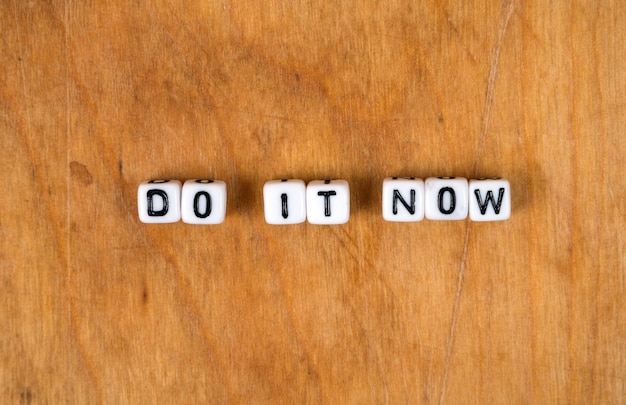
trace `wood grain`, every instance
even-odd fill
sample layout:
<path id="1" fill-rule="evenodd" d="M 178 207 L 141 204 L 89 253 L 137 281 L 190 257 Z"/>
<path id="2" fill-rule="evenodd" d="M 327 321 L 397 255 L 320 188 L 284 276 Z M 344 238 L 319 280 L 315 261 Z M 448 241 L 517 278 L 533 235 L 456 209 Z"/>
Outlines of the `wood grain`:
<path id="1" fill-rule="evenodd" d="M 268 2 L 50 2 L 10 0 L 0 3 L 0 163 L 5 169 L 5 190 L 0 197 L 0 403 L 621 403 L 626 397 L 626 231 L 626 137 L 626 3 L 620 1 L 528 2 L 514 1 L 440 2 L 436 1 Z M 381 179 L 391 176 L 502 176 L 512 181 L 513 218 L 503 223 L 439 222 L 385 223 L 381 215 Z M 228 182 L 227 220 L 219 226 L 147 225 L 138 222 L 135 191 L 142 180 L 163 177 L 177 178 L 212 177 Z M 264 181 L 285 177 L 305 179 L 342 178 L 351 182 L 351 221 L 344 226 L 269 226 L 263 220 L 262 189 Z"/>

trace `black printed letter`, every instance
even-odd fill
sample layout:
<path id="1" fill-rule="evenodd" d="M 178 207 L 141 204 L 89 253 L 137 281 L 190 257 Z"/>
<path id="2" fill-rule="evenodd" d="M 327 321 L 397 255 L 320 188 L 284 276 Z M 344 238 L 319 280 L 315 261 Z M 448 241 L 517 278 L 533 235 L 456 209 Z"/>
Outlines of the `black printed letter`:
<path id="1" fill-rule="evenodd" d="M 147 208 L 149 216 L 164 216 L 167 214 L 169 206 L 168 205 L 168 196 L 166 192 L 162 190 L 158 189 L 152 189 L 147 191 L 147 200 L 148 204 Z M 163 202 L 163 208 L 158 211 L 154 211 L 153 204 L 153 196 L 157 195 L 161 197 Z"/>
<path id="2" fill-rule="evenodd" d="M 205 218 L 209 216 L 212 210 L 211 197 L 209 193 L 205 191 L 200 191 L 195 194 L 193 207 L 196 217 L 201 218 Z M 206 206 L 204 214 L 200 212 L 199 205 L 200 197 L 204 196 L 206 200 Z"/>
<path id="3" fill-rule="evenodd" d="M 282 210 L 282 217 L 286 219 L 287 217 L 288 219 L 288 212 L 287 195 L 288 194 L 285 193 L 281 194 Z"/>
<path id="4" fill-rule="evenodd" d="M 474 192 L 478 202 L 480 211 L 482 215 L 485 215 L 487 209 L 490 201 L 494 209 L 495 215 L 499 214 L 503 197 L 505 190 L 504 188 L 499 188 L 499 194 L 497 204 L 495 201 L 491 190 L 487 191 L 486 198 L 483 204 L 481 197 L 480 190 L 476 189 Z"/>
<path id="5" fill-rule="evenodd" d="M 394 215 L 397 215 L 398 210 L 397 209 L 397 202 L 399 199 L 402 204 L 408 211 L 411 215 L 415 215 L 415 190 L 411 189 L 410 192 L 410 204 L 407 204 L 397 189 L 393 189 L 393 200 L 392 211 Z"/>
<path id="6" fill-rule="evenodd" d="M 319 191 L 318 194 L 320 196 L 324 196 L 324 215 L 327 217 L 331 216 L 330 201 L 330 196 L 336 195 L 336 191 Z"/>
<path id="7" fill-rule="evenodd" d="M 438 198 L 438 207 L 440 212 L 444 214 L 450 214 L 455 211 L 456 201 L 456 197 L 454 189 L 449 187 L 444 187 L 439 191 Z M 450 205 L 448 209 L 444 209 L 443 204 L 444 195 L 448 191 L 450 194 Z"/>

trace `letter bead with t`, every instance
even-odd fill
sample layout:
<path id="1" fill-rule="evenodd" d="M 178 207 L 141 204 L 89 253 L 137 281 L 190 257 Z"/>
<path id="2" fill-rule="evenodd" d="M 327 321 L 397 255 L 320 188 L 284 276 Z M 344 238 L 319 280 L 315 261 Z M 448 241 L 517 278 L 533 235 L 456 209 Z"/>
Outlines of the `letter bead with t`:
<path id="1" fill-rule="evenodd" d="M 348 222 L 350 215 L 350 196 L 349 185 L 346 180 L 313 180 L 307 185 L 306 196 L 307 221 L 312 224 L 343 224 Z"/>

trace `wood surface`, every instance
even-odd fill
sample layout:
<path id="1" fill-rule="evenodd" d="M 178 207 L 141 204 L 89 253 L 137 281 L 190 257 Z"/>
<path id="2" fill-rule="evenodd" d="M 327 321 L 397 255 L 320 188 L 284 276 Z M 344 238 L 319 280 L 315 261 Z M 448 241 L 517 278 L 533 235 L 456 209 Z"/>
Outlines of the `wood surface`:
<path id="1" fill-rule="evenodd" d="M 242 403 L 326 404 L 471 403 L 623 403 L 626 399 L 626 113 L 626 1 L 382 1 L 328 2 L 306 1 L 5 1 L 0 2 L 0 162 L 5 174 L 0 202 L 0 402 L 53 404 Z M 384 176 L 500 176 L 511 180 L 513 209 L 510 221 L 489 223 L 424 221 L 410 224 L 384 222 L 381 215 L 381 187 Z M 140 181 L 165 177 L 183 180 L 202 176 L 224 180 L 228 187 L 227 221 L 217 226 L 147 225 L 138 221 L 136 194 Z M 263 219 L 262 187 L 265 181 L 284 177 L 304 179 L 342 178 L 350 182 L 352 210 L 349 223 L 341 226 L 269 226 Z"/>

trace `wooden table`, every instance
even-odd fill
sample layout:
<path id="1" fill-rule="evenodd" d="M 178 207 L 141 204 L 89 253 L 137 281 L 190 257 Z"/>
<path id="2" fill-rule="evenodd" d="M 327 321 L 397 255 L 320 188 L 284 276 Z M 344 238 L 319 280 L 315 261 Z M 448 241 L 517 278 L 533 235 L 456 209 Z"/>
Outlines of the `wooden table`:
<path id="1" fill-rule="evenodd" d="M 6 173 L 0 202 L 0 403 L 357 403 L 618 403 L 626 399 L 626 113 L 626 2 L 618 1 L 495 2 L 381 1 L 333 2 L 285 1 L 251 2 L 5 1 L 0 5 L 0 163 Z M 510 221 L 489 223 L 425 221 L 410 224 L 384 222 L 381 215 L 381 186 L 384 176 L 502 176 L 511 182 L 514 209 Z M 220 178 L 229 186 L 226 222 L 215 226 L 147 225 L 138 221 L 136 192 L 140 181 L 163 177 L 183 180 L 200 177 Z M 263 221 L 263 182 L 284 177 L 311 180 L 331 177 L 349 180 L 352 206 L 350 223 L 339 226 L 270 226 Z"/>

